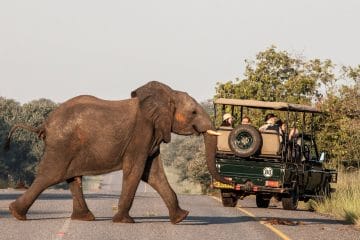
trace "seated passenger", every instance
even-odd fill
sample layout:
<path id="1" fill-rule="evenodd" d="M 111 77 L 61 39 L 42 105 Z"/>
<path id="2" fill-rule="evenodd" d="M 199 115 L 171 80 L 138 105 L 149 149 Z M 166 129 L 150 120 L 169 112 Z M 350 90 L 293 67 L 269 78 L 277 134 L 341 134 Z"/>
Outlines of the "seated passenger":
<path id="1" fill-rule="evenodd" d="M 223 121 L 221 125 L 221 126 L 232 127 L 233 123 L 233 118 L 231 114 L 229 113 L 225 113 L 223 116 Z"/>
<path id="2" fill-rule="evenodd" d="M 276 123 L 277 124 L 280 126 L 280 133 L 283 135 L 288 136 L 288 139 L 291 140 L 296 139 L 299 133 L 298 129 L 296 127 L 292 127 L 289 132 L 289 133 L 287 132 L 288 128 L 286 120 L 285 122 L 283 122 L 279 119 Z"/>
<path id="3" fill-rule="evenodd" d="M 251 125 L 251 121 L 249 117 L 248 118 L 247 116 L 243 118 L 241 124 L 247 125 Z"/>
<path id="4" fill-rule="evenodd" d="M 293 128 L 291 128 L 289 135 L 289 140 L 296 139 L 298 137 L 299 133 L 298 128 L 297 130 L 294 126 Z"/>
<path id="5" fill-rule="evenodd" d="M 287 125 L 286 120 L 284 123 L 281 119 L 277 119 L 275 123 L 275 124 L 278 128 L 278 131 L 280 135 L 280 142 L 282 142 L 283 144 L 285 137 L 286 139 L 287 131 L 286 133 L 287 129 Z"/>
<path id="6" fill-rule="evenodd" d="M 266 130 L 274 130 L 280 133 L 280 129 L 278 125 L 276 123 L 277 118 L 274 114 L 270 113 L 266 115 L 265 120 L 266 123 L 259 128 L 260 133 L 261 132 L 264 132 Z"/>

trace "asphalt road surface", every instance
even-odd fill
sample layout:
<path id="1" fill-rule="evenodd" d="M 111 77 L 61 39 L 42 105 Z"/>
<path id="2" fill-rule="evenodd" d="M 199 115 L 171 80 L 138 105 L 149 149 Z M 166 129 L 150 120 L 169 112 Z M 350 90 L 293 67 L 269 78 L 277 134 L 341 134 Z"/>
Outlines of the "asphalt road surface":
<path id="1" fill-rule="evenodd" d="M 360 239 L 360 232 L 351 225 L 309 211 L 285 211 L 281 209 L 281 204 L 274 203 L 267 209 L 256 208 L 253 198 L 248 198 L 239 202 L 237 208 L 224 208 L 218 199 L 210 196 L 196 195 L 178 195 L 180 204 L 185 209 L 190 211 L 188 218 L 180 224 L 174 225 L 169 222 L 167 209 L 157 193 L 146 184 L 140 184 L 130 214 L 135 218 L 136 224 L 124 224 L 114 223 L 110 220 L 116 211 L 121 185 L 121 173 L 117 172 L 104 176 L 100 190 L 89 190 L 85 191 L 88 205 L 96 217 L 96 220 L 91 222 L 75 221 L 69 219 L 72 208 L 72 199 L 68 190 L 46 190 L 34 204 L 27 215 L 29 221 L 18 221 L 8 214 L 8 204 L 23 192 L 22 191 L 5 189 L 0 190 L 0 239 L 32 239 L 36 240 L 47 239 L 65 240 L 80 239 L 170 239 L 217 239 L 264 239 L 268 240 L 277 239 L 328 239 Z"/>

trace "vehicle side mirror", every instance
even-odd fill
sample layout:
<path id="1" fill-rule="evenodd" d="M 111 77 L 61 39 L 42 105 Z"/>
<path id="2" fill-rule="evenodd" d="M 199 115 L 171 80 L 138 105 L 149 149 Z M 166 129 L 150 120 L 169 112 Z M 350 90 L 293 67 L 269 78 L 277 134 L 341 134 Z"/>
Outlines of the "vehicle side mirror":
<path id="1" fill-rule="evenodd" d="M 327 161 L 326 154 L 325 152 L 321 152 L 320 159 L 319 157 L 319 162 L 322 163 Z"/>

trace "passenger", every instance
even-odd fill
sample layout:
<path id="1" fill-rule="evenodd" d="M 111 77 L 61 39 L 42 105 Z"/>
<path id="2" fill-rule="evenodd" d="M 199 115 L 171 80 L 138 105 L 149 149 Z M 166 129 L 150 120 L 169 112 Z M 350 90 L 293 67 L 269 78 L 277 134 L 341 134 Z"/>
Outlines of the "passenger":
<path id="1" fill-rule="evenodd" d="M 288 138 L 287 137 L 287 125 L 286 121 L 284 122 L 280 119 L 278 119 L 275 124 L 279 129 L 279 131 L 278 131 L 280 135 L 280 142 L 284 143 L 284 139 Z"/>
<path id="2" fill-rule="evenodd" d="M 243 118 L 241 124 L 247 125 L 251 125 L 252 123 L 250 118 L 246 116 L 246 117 Z"/>
<path id="3" fill-rule="evenodd" d="M 288 139 L 291 140 L 296 139 L 299 134 L 298 128 L 297 130 L 295 127 L 292 127 L 290 130 L 288 135 L 287 130 L 287 122 L 283 122 L 279 119 L 277 122 L 277 123 L 280 127 L 280 129 L 282 133 L 282 135 L 284 135 L 288 136 Z"/>
<path id="4" fill-rule="evenodd" d="M 221 126 L 232 127 L 233 123 L 233 119 L 234 120 L 231 114 L 229 113 L 225 113 L 223 116 L 223 121 L 221 125 Z"/>
<path id="5" fill-rule="evenodd" d="M 279 134 L 283 136 L 284 135 L 285 135 L 287 127 L 287 124 L 285 120 L 284 123 L 281 119 L 277 119 L 275 123 L 276 127 L 280 128 L 279 129 Z"/>
<path id="6" fill-rule="evenodd" d="M 259 131 L 262 132 L 266 130 L 274 130 L 278 132 L 280 132 L 280 129 L 278 125 L 276 125 L 276 123 L 277 117 L 272 113 L 270 113 L 266 115 L 265 120 L 266 123 L 259 128 Z"/>
<path id="7" fill-rule="evenodd" d="M 291 128 L 289 135 L 289 140 L 291 140 L 295 139 L 299 136 L 299 132 L 297 128 L 296 127 L 292 127 L 294 128 Z"/>

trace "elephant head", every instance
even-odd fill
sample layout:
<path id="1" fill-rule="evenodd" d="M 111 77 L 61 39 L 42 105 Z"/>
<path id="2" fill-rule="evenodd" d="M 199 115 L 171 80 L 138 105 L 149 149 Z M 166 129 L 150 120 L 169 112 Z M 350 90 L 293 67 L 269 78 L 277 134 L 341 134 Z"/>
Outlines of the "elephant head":
<path id="1" fill-rule="evenodd" d="M 218 173 L 215 163 L 215 157 L 217 141 L 217 138 L 214 134 L 214 127 L 209 116 L 203 108 L 190 96 L 187 93 L 174 90 L 164 84 L 154 81 L 152 81 L 130 93 L 132 98 L 138 98 L 140 102 L 140 107 L 143 115 L 153 123 L 154 129 L 154 133 L 153 146 L 150 154 L 152 154 L 158 150 L 161 142 L 167 143 L 171 141 L 171 133 L 182 135 L 203 134 L 205 142 L 205 148 L 207 165 L 210 173 L 217 181 L 226 182 Z"/>

